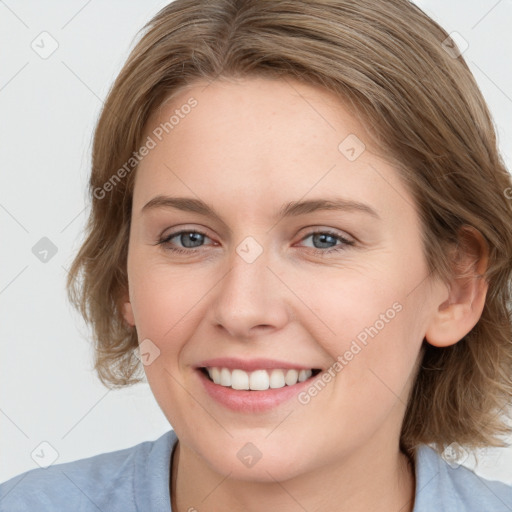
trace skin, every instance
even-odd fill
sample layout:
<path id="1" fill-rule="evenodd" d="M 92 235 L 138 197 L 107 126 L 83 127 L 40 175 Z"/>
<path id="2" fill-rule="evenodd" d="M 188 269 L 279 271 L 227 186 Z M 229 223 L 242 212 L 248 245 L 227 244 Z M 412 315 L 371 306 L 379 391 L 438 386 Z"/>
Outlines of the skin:
<path id="1" fill-rule="evenodd" d="M 173 511 L 199 510 L 290 511 L 412 511 L 415 488 L 414 471 L 399 447 L 399 433 L 423 340 L 442 347 L 458 342 L 477 322 L 483 307 L 487 287 L 480 279 L 445 283 L 429 274 L 422 251 L 421 228 L 412 197 L 401 182 L 395 169 L 373 150 L 366 130 L 329 91 L 292 81 L 252 78 L 194 83 L 156 111 L 147 124 L 144 138 L 193 96 L 198 103 L 140 163 L 135 179 L 128 259 L 128 289 L 122 305 L 125 321 L 136 326 L 140 342 L 148 338 L 161 353 L 144 369 L 153 393 L 180 440 L 173 457 L 172 485 Z M 201 361 L 212 357 L 272 358 L 326 370 L 349 349 L 352 341 L 397 302 L 402 308 L 307 405 L 293 399 L 266 413 L 236 413 L 215 402 L 205 393 L 194 367 Z M 362 211 L 318 211 L 279 220 L 274 215 L 285 202 L 341 197 L 364 203 L 378 212 L 379 220 Z M 171 208 L 157 208 L 141 213 L 145 203 L 160 194 L 198 198 L 212 205 L 221 219 Z M 187 249 L 179 235 L 163 245 L 156 242 L 179 229 L 199 229 L 207 234 L 196 243 L 196 253 L 175 254 L 168 247 Z M 351 133 L 367 145 L 358 158 L 351 162 L 337 146 Z M 235 250 L 250 235 L 264 251 L 249 264 Z M 236 455 L 250 441 L 263 455 L 255 465 L 247 468 Z M 335 252 L 320 254 L 344 243 L 335 238 L 317 239 L 310 234 L 328 229 L 355 243 Z M 474 235 L 479 273 L 486 265 L 483 242 Z"/>

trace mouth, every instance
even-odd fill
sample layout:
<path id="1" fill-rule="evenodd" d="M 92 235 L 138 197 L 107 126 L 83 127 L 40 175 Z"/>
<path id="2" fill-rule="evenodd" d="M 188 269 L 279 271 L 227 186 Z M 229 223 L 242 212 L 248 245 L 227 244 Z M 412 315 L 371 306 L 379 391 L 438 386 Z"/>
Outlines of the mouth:
<path id="1" fill-rule="evenodd" d="M 251 371 L 246 371 L 241 369 L 216 366 L 209 367 L 200 367 L 199 370 L 209 381 L 223 387 L 241 391 L 266 391 L 270 389 L 277 389 L 293 386 L 297 384 L 313 378 L 322 371 L 314 368 L 308 369 L 300 368 L 302 369 L 285 368 L 287 369 L 274 368 L 268 369 L 264 368 Z"/>

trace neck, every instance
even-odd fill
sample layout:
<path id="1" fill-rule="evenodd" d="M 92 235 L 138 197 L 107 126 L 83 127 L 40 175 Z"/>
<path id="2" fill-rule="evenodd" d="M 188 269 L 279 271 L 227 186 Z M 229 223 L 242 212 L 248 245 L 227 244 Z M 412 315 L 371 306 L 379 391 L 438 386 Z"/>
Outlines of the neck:
<path id="1" fill-rule="evenodd" d="M 273 481 L 257 482 L 234 479 L 214 471 L 192 451 L 178 443 L 172 455 L 171 490 L 172 512 L 187 512 L 197 510 L 204 512 L 220 510 L 259 512 L 270 510 L 293 511 L 300 509 L 317 512 L 335 510 L 339 512 L 360 512 L 370 510 L 412 512 L 414 507 L 415 487 L 414 461 L 398 450 L 384 453 L 368 450 L 370 458 L 361 458 L 360 454 L 349 457 L 336 467 L 326 466 L 282 482 Z"/>

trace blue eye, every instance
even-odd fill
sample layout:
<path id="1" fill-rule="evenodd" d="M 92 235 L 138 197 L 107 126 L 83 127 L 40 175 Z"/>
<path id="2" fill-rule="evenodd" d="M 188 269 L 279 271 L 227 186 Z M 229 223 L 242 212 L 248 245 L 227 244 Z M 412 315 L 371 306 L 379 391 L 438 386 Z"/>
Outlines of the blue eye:
<path id="1" fill-rule="evenodd" d="M 159 240 L 158 244 L 164 244 L 168 245 L 167 249 L 174 252 L 181 253 L 186 253 L 195 252 L 200 246 L 195 245 L 198 241 L 200 242 L 202 238 L 208 238 L 205 233 L 199 231 L 193 230 L 183 230 L 175 233 L 172 233 L 166 237 Z M 171 245 L 171 240 L 177 237 L 180 242 L 186 249 L 179 248 Z"/>
<path id="2" fill-rule="evenodd" d="M 166 249 L 175 253 L 194 253 L 200 250 L 205 238 L 210 239 L 205 233 L 195 230 L 183 230 L 171 234 L 159 240 L 157 244 L 164 245 Z M 308 238 L 313 237 L 314 244 L 320 244 L 321 248 L 313 247 L 313 251 L 321 255 L 327 254 L 345 249 L 349 246 L 354 245 L 354 241 L 345 238 L 337 233 L 329 231 L 314 231 L 305 236 L 301 241 L 305 240 Z M 176 243 L 170 241 L 176 238 L 183 247 L 176 247 Z M 324 244 L 332 244 L 333 242 L 335 245 L 331 247 L 321 246 Z"/>
<path id="3" fill-rule="evenodd" d="M 334 232 L 328 231 L 316 231 L 309 234 L 301 240 L 303 241 L 308 238 L 312 237 L 313 242 L 321 245 L 326 244 L 330 244 L 334 243 L 335 245 L 330 247 L 322 247 L 327 250 L 322 250 L 319 248 L 313 247 L 316 251 L 323 254 L 343 250 L 348 246 L 354 245 L 354 242 Z M 336 245 L 337 241 L 342 242 L 338 245 Z"/>

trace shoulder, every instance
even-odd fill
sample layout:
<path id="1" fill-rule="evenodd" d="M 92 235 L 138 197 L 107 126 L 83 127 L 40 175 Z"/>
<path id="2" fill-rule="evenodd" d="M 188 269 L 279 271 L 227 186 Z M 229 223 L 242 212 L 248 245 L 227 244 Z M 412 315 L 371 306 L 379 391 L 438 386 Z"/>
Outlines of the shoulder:
<path id="1" fill-rule="evenodd" d="M 416 452 L 416 499 L 414 512 L 426 512 L 434 509 L 449 512 L 483 512 L 487 511 L 498 512 L 510 512 L 512 508 L 512 486 L 500 481 L 489 480 L 478 475 L 469 468 L 455 463 L 450 463 L 446 460 L 436 451 L 428 445 L 421 445 Z"/>
<path id="2" fill-rule="evenodd" d="M 0 512 L 22 512 L 32 510 L 44 511 L 77 510 L 84 511 L 101 510 L 131 512 L 138 509 L 135 503 L 150 498 L 155 502 L 168 500 L 169 492 L 168 488 L 170 455 L 176 439 L 174 432 L 170 431 L 153 441 L 146 441 L 126 449 L 105 453 L 71 462 L 55 464 L 45 469 L 41 468 L 31 470 L 14 477 L 0 485 Z M 151 471 L 146 471 L 149 466 Z"/>

